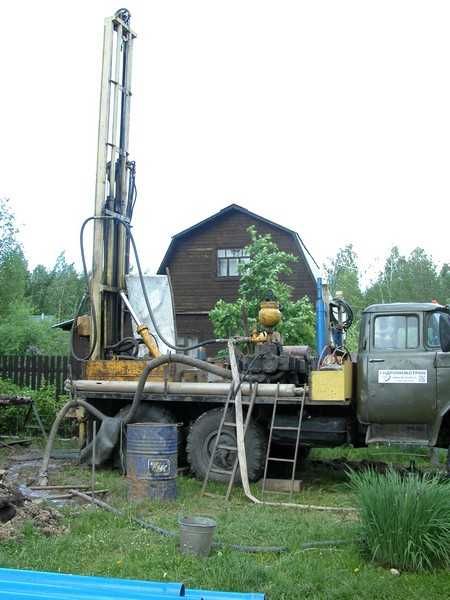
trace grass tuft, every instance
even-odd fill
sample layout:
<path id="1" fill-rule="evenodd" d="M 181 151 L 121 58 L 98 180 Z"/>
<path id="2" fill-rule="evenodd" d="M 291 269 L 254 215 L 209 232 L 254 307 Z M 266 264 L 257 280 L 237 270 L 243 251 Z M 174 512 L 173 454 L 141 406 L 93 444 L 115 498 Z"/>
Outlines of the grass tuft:
<path id="1" fill-rule="evenodd" d="M 421 571 L 450 565 L 450 482 L 444 482 L 439 477 L 430 475 L 402 475 L 392 470 L 382 474 L 368 470 L 350 475 L 350 486 L 356 497 L 361 519 L 361 536 L 366 550 L 374 562 L 404 570 Z"/>

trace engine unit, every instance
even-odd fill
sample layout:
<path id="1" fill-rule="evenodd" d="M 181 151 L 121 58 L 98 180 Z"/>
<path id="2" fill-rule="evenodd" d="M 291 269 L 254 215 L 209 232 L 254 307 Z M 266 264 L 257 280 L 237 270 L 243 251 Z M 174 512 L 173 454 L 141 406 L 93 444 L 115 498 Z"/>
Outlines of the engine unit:
<path id="1" fill-rule="evenodd" d="M 245 380 L 250 382 L 265 383 L 292 383 L 298 385 L 307 384 L 310 368 L 309 348 L 304 346 L 297 346 L 283 347 L 282 344 L 275 342 L 258 343 L 255 347 L 255 353 L 248 355 L 240 355 L 238 363 L 240 372 L 244 375 Z"/>

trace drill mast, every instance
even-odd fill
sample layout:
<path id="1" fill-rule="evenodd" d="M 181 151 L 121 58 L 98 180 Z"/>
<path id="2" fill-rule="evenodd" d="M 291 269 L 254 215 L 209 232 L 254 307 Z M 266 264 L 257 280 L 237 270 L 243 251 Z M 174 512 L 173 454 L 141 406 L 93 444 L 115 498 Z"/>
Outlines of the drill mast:
<path id="1" fill-rule="evenodd" d="M 125 288 L 125 276 L 129 269 L 129 249 L 125 227 L 117 219 L 130 223 L 134 204 L 134 163 L 128 160 L 129 128 L 131 89 L 131 75 L 133 44 L 136 36 L 130 28 L 130 13 L 125 9 L 121 9 L 112 17 L 105 18 L 100 102 L 95 201 L 95 212 L 91 295 L 96 323 L 97 336 L 92 358 L 98 360 L 104 358 L 105 347 L 115 343 L 124 336 L 124 313 L 119 292 Z"/>

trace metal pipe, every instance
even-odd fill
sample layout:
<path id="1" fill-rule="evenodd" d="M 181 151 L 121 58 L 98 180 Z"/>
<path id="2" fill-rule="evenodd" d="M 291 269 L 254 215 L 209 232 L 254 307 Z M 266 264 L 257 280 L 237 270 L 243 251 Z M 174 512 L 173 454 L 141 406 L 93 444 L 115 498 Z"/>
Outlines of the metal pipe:
<path id="1" fill-rule="evenodd" d="M 97 423 L 95 418 L 92 423 L 93 429 L 92 433 L 93 437 L 92 444 L 92 470 L 91 479 L 92 497 L 95 493 L 96 477 L 96 443 Z"/>
<path id="2" fill-rule="evenodd" d="M 142 325 L 142 321 L 139 318 L 137 314 L 134 310 L 128 298 L 124 292 L 125 291 L 120 291 L 120 296 L 122 300 L 126 306 L 131 316 L 135 322 L 138 326 Z"/>
<path id="3" fill-rule="evenodd" d="M 145 384 L 143 392 L 147 394 L 162 394 L 166 393 L 175 394 L 182 394 L 206 396 L 226 396 L 229 392 L 233 384 L 228 382 L 218 383 L 174 382 L 158 382 L 150 381 Z M 73 392 L 82 393 L 135 393 L 138 384 L 138 381 L 116 381 L 94 380 L 76 380 L 72 382 L 72 388 Z M 302 394 L 304 388 L 295 386 L 294 384 L 279 384 L 279 397 L 286 397 L 295 398 Z M 277 384 L 258 384 L 257 396 L 273 397 L 276 394 Z M 250 396 L 254 386 L 248 383 L 243 383 L 241 387 L 242 394 L 246 396 Z"/>

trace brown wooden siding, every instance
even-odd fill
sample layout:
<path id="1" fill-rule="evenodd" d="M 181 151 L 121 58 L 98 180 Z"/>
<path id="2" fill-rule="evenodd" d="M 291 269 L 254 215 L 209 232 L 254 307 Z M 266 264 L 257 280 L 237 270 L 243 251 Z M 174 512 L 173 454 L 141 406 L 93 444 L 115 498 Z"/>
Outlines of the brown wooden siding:
<path id="1" fill-rule="evenodd" d="M 292 235 L 249 216 L 238 212 L 231 212 L 222 216 L 215 221 L 195 230 L 177 242 L 169 262 L 177 313 L 209 311 L 220 297 L 227 301 L 234 301 L 238 294 L 239 278 L 217 278 L 217 248 L 241 248 L 249 244 L 249 235 L 246 230 L 250 225 L 254 225 L 260 234 L 270 233 L 280 249 L 298 256 L 298 247 Z M 286 277 L 286 282 L 293 287 L 293 298 L 299 298 L 307 294 L 314 301 L 315 285 L 314 280 L 303 258 L 299 259 L 294 265 L 292 274 Z"/>
<path id="2" fill-rule="evenodd" d="M 230 302 L 235 300 L 238 294 L 239 278 L 226 278 L 217 276 L 217 249 L 222 248 L 242 248 L 249 244 L 250 238 L 247 229 L 251 224 L 255 226 L 259 234 L 270 234 L 281 250 L 297 255 L 299 260 L 292 265 L 293 272 L 283 279 L 293 287 L 293 298 L 297 299 L 307 295 L 314 303 L 315 295 L 315 281 L 303 256 L 299 255 L 299 246 L 291 233 L 282 230 L 256 218 L 239 211 L 230 211 L 207 223 L 191 231 L 176 241 L 168 262 L 173 288 L 177 320 L 177 329 L 180 336 L 196 336 L 199 341 L 213 337 L 213 330 L 207 314 L 220 298 Z M 217 348 L 211 345 L 207 350 L 210 356 Z"/>

